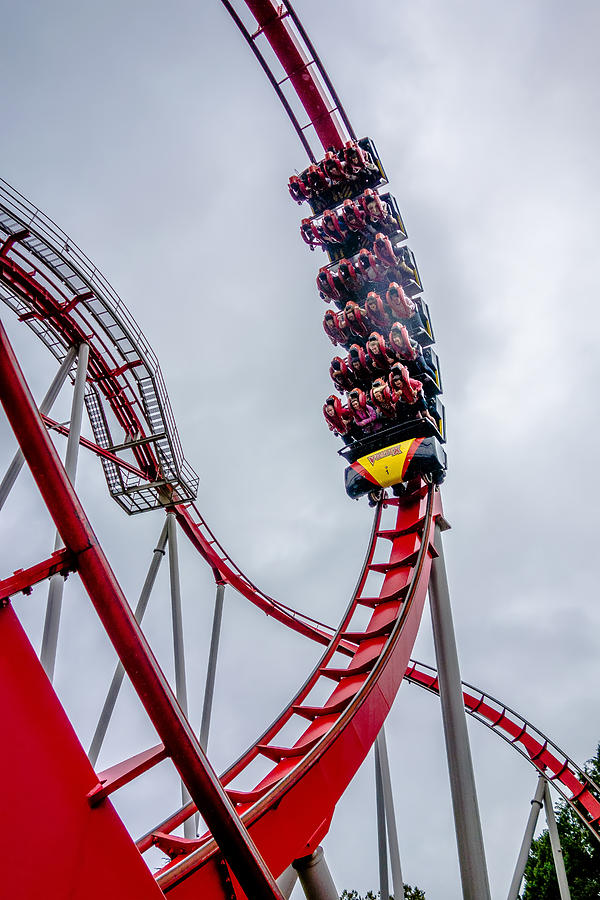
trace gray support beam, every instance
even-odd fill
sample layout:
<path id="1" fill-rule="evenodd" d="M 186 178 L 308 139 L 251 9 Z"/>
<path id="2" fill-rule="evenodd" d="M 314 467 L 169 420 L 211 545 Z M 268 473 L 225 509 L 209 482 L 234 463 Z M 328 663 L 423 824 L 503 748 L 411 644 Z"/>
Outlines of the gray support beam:
<path id="1" fill-rule="evenodd" d="M 435 533 L 435 547 L 439 555 L 433 562 L 429 591 L 442 713 L 462 886 L 464 900 L 490 900 L 490 891 L 471 754 L 463 701 L 461 681 L 442 542 L 440 522 L 436 522 Z"/>
<path id="2" fill-rule="evenodd" d="M 389 851 L 390 866 L 392 874 L 393 894 L 395 900 L 404 900 L 404 887 L 401 866 L 394 805 L 386 738 L 383 726 L 377 738 L 377 744 L 381 769 L 381 773 Z"/>
<path id="3" fill-rule="evenodd" d="M 546 780 L 544 794 L 544 804 L 551 846 L 560 893 L 561 900 L 570 900 L 570 893 L 564 864 L 564 860 L 555 816 L 551 798 L 547 781 Z"/>
<path id="4" fill-rule="evenodd" d="M 88 753 L 91 764 L 95 766 L 112 716 L 124 676 L 124 669 L 120 660 L 116 666 L 113 676 Z M 136 620 L 141 624 L 162 561 L 164 557 L 167 540 L 168 524 L 165 520 L 157 545 L 154 549 L 152 559 L 134 613 Z"/>
<path id="5" fill-rule="evenodd" d="M 203 749 L 207 750 L 214 693 L 215 679 L 223 611 L 225 583 L 218 581 L 217 586 L 208 664 L 199 739 Z"/>
<path id="6" fill-rule="evenodd" d="M 201 745 L 206 753 L 210 728 L 218 654 L 222 621 L 224 599 L 225 583 L 217 579 L 217 587 L 208 662 L 199 739 Z M 196 812 L 194 821 L 196 832 L 198 832 L 200 815 Z M 219 578 L 218 574 L 215 569 L 215 578 Z M 294 882 L 297 877 L 294 871 Z"/>
<path id="7" fill-rule="evenodd" d="M 531 807 L 523 839 L 511 883 L 508 894 L 507 900 L 518 900 L 520 886 L 524 875 L 525 869 L 540 811 L 542 807 L 546 783 L 544 776 L 540 775 L 538 779 L 537 787 L 534 797 L 531 802 Z"/>
<path id="8" fill-rule="evenodd" d="M 65 461 L 65 470 L 73 486 L 75 486 L 84 402 L 84 398 L 89 356 L 89 346 L 83 342 L 78 349 L 78 360 L 72 401 L 70 422 Z M 50 681 L 53 682 L 64 585 L 64 578 L 60 575 L 54 575 L 50 581 L 40 656 L 40 660 Z M 60 549 L 62 542 L 57 531 L 55 539 L 54 550 Z"/>
<path id="9" fill-rule="evenodd" d="M 180 706 L 187 719 L 188 707 L 182 615 L 176 518 L 174 511 L 167 511 L 167 520 L 170 582 L 175 676 L 175 693 Z M 193 815 L 184 821 L 184 837 L 191 839 L 197 835 Z M 188 791 L 182 781 L 181 788 L 182 805 L 186 804 L 190 798 Z"/>
<path id="10" fill-rule="evenodd" d="M 41 415 L 48 415 L 65 381 L 77 355 L 76 348 L 70 347 L 39 407 Z M 0 485 L 0 509 L 2 508 L 24 464 L 24 458 L 20 448 L 16 453 Z"/>
<path id="11" fill-rule="evenodd" d="M 286 900 L 289 900 L 298 879 L 298 873 L 291 865 L 278 877 L 276 881 L 278 887 Z"/>
<path id="12" fill-rule="evenodd" d="M 307 900 L 339 900 L 339 895 L 324 857 L 323 848 L 319 846 L 312 855 L 306 856 L 295 860 L 292 865 L 297 872 Z"/>
<path id="13" fill-rule="evenodd" d="M 375 771 L 376 803 L 377 832 L 378 836 L 378 858 L 380 893 L 381 900 L 389 900 L 389 885 L 386 828 L 386 816 L 380 754 L 378 741 L 376 741 L 374 747 Z"/>

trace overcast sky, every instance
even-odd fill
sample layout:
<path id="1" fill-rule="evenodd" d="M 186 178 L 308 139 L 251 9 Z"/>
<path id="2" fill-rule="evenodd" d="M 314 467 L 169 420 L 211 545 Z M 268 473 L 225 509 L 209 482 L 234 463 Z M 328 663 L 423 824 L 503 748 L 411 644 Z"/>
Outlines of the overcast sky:
<path id="1" fill-rule="evenodd" d="M 591 2 L 426 0 L 421 3 L 298 0 L 296 5 L 359 134 L 374 138 L 404 216 L 434 322 L 447 411 L 449 474 L 442 495 L 452 527 L 444 538 L 463 676 L 517 709 L 582 764 L 600 738 L 597 517 L 598 263 L 598 4 Z M 297 227 L 304 212 L 288 198 L 287 177 L 307 161 L 265 77 L 219 2 L 80 2 L 25 2 L 2 8 L 1 175 L 62 226 L 95 262 L 130 308 L 161 361 L 186 456 L 202 477 L 198 505 L 231 554 L 263 590 L 328 622 L 338 622 L 355 581 L 370 529 L 371 510 L 345 496 L 337 443 L 321 418 L 332 348 L 320 327 L 324 308 L 313 282 L 324 257 L 303 245 Z M 457 900 L 460 891 L 438 700 L 404 684 L 387 726 L 405 880 L 426 889 L 428 900 Z M 210 754 L 220 770 L 268 725 L 311 669 L 319 650 L 270 621 L 231 591 L 227 598 Z M 498 739 L 474 723 L 471 733 L 493 897 L 505 897 L 536 782 L 534 770 Z M 75 578 L 67 584 L 56 687 L 87 747 L 115 659 Z M 98 461 L 82 456 L 78 482 L 85 506 L 132 603 L 139 591 L 162 520 L 160 512 L 128 519 L 107 495 Z M 378 887 L 372 762 L 370 758 L 340 804 L 324 846 L 337 887 Z M 199 724 L 213 597 L 212 578 L 180 538 L 191 720 Z M 28 476 L 24 473 L 0 520 L 2 573 L 46 557 L 54 533 Z M 126 691 L 99 764 L 102 768 L 153 741 L 136 703 Z M 160 801 L 124 790 L 116 805 L 136 836 L 178 804 L 176 782 L 166 773 Z M 4 311 L 2 315 L 38 398 L 55 370 L 49 355 Z M 147 632 L 167 672 L 171 673 L 167 576 L 164 572 L 149 610 Z M 14 604 L 39 647 L 46 590 Z M 434 664 L 427 608 L 414 656 Z M 15 443 L 2 421 L 2 465 L 11 459 Z M 68 418 L 68 391 L 57 408 L 57 417 Z M 90 669 L 89 691 L 74 673 Z"/>

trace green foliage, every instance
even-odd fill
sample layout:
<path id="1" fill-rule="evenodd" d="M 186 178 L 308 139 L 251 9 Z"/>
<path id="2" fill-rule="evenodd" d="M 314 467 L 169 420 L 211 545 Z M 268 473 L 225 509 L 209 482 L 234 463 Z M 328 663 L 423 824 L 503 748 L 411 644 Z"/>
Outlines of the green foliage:
<path id="1" fill-rule="evenodd" d="M 341 895 L 340 900 L 378 900 L 380 894 L 379 890 L 376 895 L 373 891 L 368 891 L 364 896 L 359 894 L 357 890 L 347 891 L 349 890 L 344 890 Z M 425 894 L 421 889 L 405 884 L 404 887 L 404 892 L 405 900 L 426 900 Z M 393 896 L 391 896 L 391 900 L 393 900 Z"/>
<path id="2" fill-rule="evenodd" d="M 572 900 L 592 900 L 600 897 L 600 843 L 594 838 L 589 830 L 565 802 L 560 802 L 556 808 L 557 824 L 562 846 L 566 872 Z M 533 842 L 525 872 L 525 887 L 521 900 L 561 900 L 553 861 L 548 831 L 546 830 Z M 585 765 L 585 771 L 596 783 L 600 783 L 600 743 L 597 749 L 596 756 Z"/>

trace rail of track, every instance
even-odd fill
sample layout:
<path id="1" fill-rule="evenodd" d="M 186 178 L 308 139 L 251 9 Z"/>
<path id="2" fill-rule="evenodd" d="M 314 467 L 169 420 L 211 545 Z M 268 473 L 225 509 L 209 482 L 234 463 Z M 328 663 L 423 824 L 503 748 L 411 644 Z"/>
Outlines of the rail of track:
<path id="1" fill-rule="evenodd" d="M 463 682 L 463 697 L 466 712 L 498 735 L 529 761 L 555 788 L 572 809 L 586 825 L 596 839 L 600 841 L 600 787 L 571 759 L 555 744 L 527 720 L 505 704 L 471 684 Z M 439 688 L 436 669 L 412 659 L 405 675 L 406 680 L 439 696 Z"/>

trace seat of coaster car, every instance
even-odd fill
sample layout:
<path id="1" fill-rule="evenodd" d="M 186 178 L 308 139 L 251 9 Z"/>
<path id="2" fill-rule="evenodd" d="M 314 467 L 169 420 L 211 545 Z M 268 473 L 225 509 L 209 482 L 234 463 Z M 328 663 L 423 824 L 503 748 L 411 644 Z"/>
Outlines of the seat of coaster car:
<path id="1" fill-rule="evenodd" d="M 420 418 L 392 425 L 379 431 L 361 438 L 339 449 L 337 453 L 349 462 L 353 462 L 365 455 L 397 442 L 418 437 L 433 437 L 440 441 L 445 440 L 442 432 L 427 419 Z"/>
<path id="2" fill-rule="evenodd" d="M 310 197 L 309 203 L 314 215 L 318 215 L 326 209 L 339 205 L 346 199 L 353 199 L 368 188 L 375 188 L 387 183 L 387 176 L 373 142 L 370 138 L 362 138 L 357 142 L 360 148 L 369 153 L 376 167 L 374 171 L 365 173 L 354 181 L 343 182 L 338 185 L 331 185 L 316 197 Z"/>

